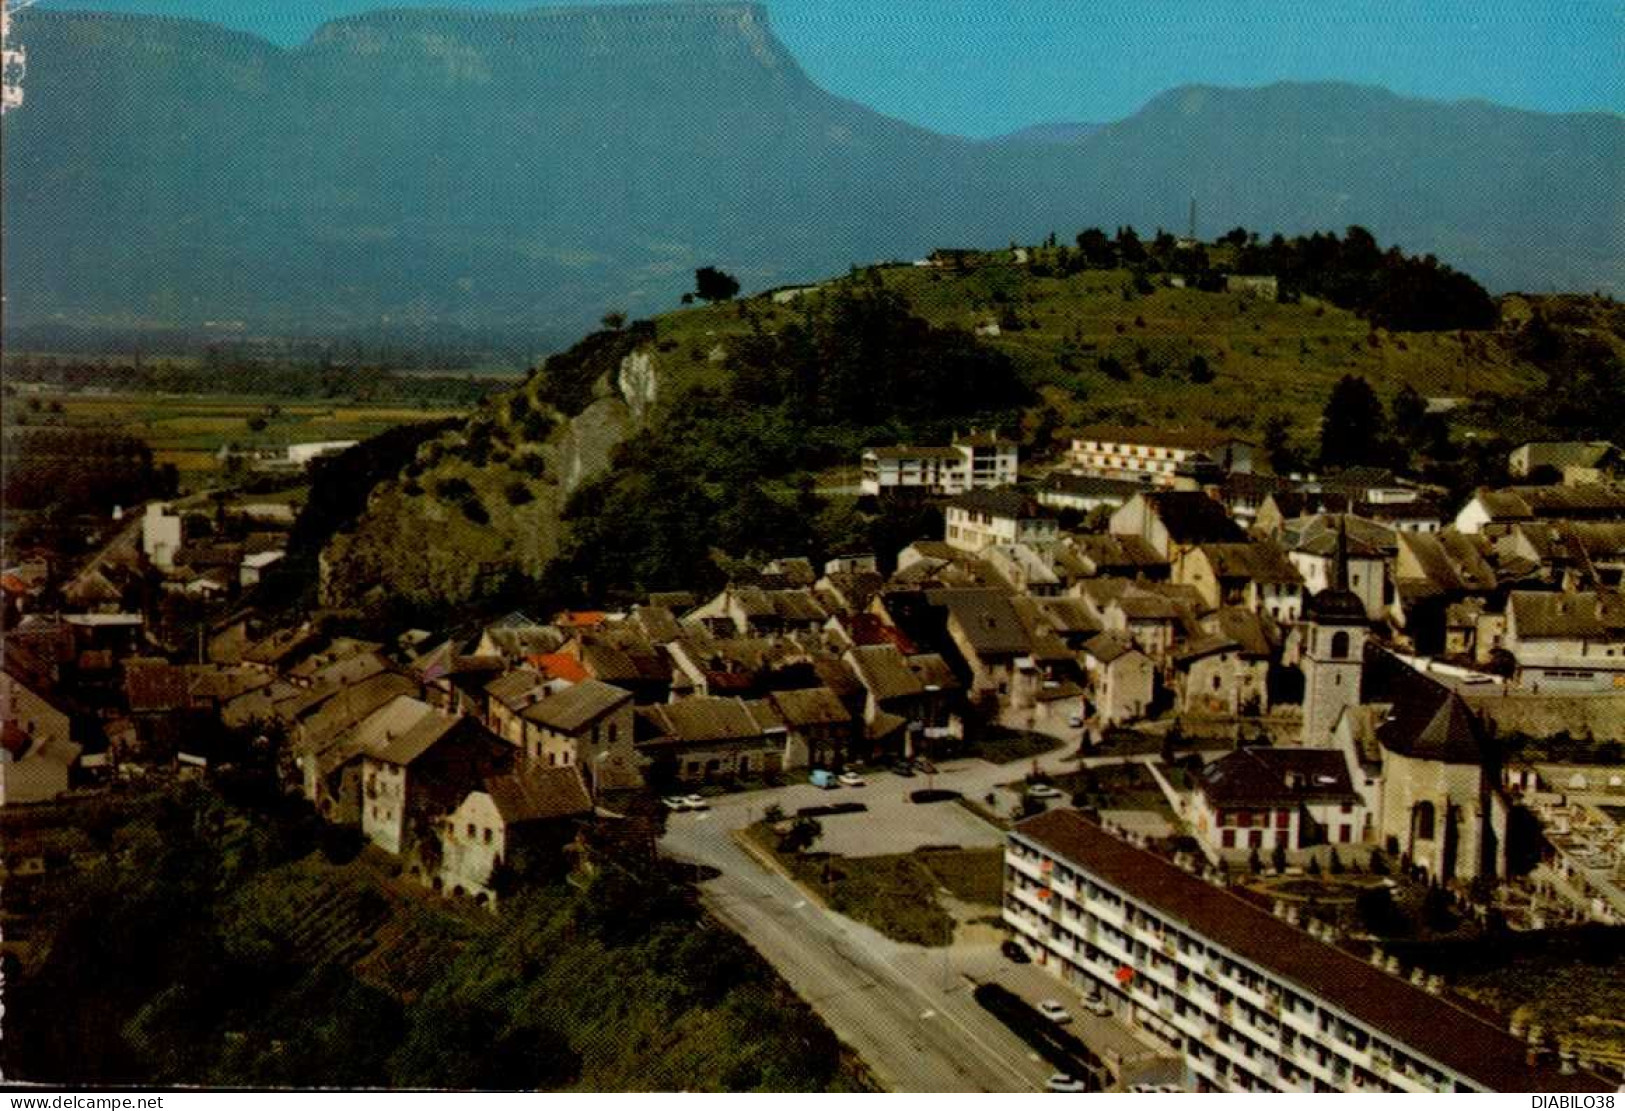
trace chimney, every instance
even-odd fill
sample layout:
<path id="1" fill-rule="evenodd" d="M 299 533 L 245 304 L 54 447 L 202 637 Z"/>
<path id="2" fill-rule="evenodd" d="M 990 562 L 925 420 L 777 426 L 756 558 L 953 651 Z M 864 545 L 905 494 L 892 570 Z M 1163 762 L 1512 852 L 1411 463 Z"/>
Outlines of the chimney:
<path id="1" fill-rule="evenodd" d="M 1568 1076 L 1573 1075 L 1577 1072 L 1575 1051 L 1571 1048 L 1565 1047 L 1560 1050 L 1559 1057 L 1559 1070 L 1562 1075 Z"/>
<path id="2" fill-rule="evenodd" d="M 1385 963 L 1385 955 L 1380 947 L 1374 945 L 1371 950 L 1369 959 L 1371 964 L 1379 969 L 1383 967 Z M 1521 1034 L 1521 1031 L 1514 1030 L 1514 1034 Z"/>
<path id="3" fill-rule="evenodd" d="M 1427 977 L 1425 988 L 1430 994 L 1437 995 L 1442 994 L 1443 986 L 1443 977 L 1437 974 L 1433 974 Z"/>
<path id="4" fill-rule="evenodd" d="M 1273 915 L 1277 918 L 1282 919 L 1286 919 L 1286 905 L 1284 901 L 1280 899 L 1276 899 L 1273 903 L 1272 910 Z"/>

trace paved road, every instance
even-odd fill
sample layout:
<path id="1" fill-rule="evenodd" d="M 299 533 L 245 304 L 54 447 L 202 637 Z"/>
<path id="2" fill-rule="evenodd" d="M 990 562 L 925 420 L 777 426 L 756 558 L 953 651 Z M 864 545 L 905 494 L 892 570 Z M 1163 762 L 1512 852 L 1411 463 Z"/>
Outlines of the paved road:
<path id="1" fill-rule="evenodd" d="M 907 851 L 914 836 L 933 844 L 929 823 L 884 821 L 903 809 L 940 813 L 958 823 L 971 815 L 950 803 L 919 807 L 905 801 L 907 792 L 926 786 L 923 776 L 908 780 L 877 772 L 867 787 L 825 792 L 805 784 L 714 799 L 708 812 L 673 814 L 661 846 L 669 856 L 715 868 L 721 874 L 700 884 L 703 897 L 714 913 L 753 945 L 866 1063 L 885 1087 L 902 1091 L 1031 1091 L 1041 1089 L 1052 1068 L 972 999 L 973 981 L 1012 971 L 1024 996 L 1066 998 L 1069 992 L 1057 982 L 1030 979 L 1032 970 L 1013 970 L 989 942 L 936 949 L 901 944 L 823 907 L 782 874 L 762 864 L 743 849 L 731 834 L 761 817 L 766 806 L 777 803 L 789 813 L 804 805 L 859 799 L 871 806 L 871 814 L 830 818 L 825 825 L 860 820 L 877 833 L 873 853 Z M 999 767 L 973 760 L 944 765 L 934 784 L 978 797 L 1030 769 L 1031 761 Z M 1050 771 L 1077 766 L 1058 753 L 1040 761 Z"/>

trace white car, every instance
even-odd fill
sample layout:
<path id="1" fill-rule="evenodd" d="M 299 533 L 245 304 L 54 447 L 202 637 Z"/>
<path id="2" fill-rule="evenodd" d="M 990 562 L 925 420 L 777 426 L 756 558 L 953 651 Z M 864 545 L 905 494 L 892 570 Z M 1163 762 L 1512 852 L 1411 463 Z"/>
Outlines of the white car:
<path id="1" fill-rule="evenodd" d="M 857 773 L 849 770 L 842 773 L 838 778 L 839 782 L 843 785 L 850 787 L 860 787 L 865 785 L 865 781 L 863 777 Z"/>
<path id="2" fill-rule="evenodd" d="M 1069 726 L 1073 728 L 1082 728 L 1084 724 L 1084 720 L 1082 716 L 1078 715 L 1071 715 L 1068 720 Z"/>
<path id="3" fill-rule="evenodd" d="M 703 811 L 710 809 L 708 803 L 702 796 L 697 794 L 693 794 L 684 796 L 682 800 L 688 810 Z"/>
<path id="4" fill-rule="evenodd" d="M 689 807 L 687 801 L 684 797 L 674 796 L 661 798 L 662 803 L 668 810 L 676 812 L 686 811 Z"/>
<path id="5" fill-rule="evenodd" d="M 1037 1005 L 1037 1010 L 1046 1018 L 1058 1024 L 1065 1024 L 1072 1021 L 1072 1017 L 1062 1004 L 1054 1000 L 1044 1000 Z"/>
<path id="6" fill-rule="evenodd" d="M 1088 1086 L 1083 1080 L 1064 1073 L 1056 1073 L 1049 1077 L 1046 1086 L 1050 1092 L 1081 1093 L 1088 1091 Z"/>
<path id="7" fill-rule="evenodd" d="M 1139 1083 L 1131 1086 L 1130 1091 L 1136 1093 L 1153 1093 L 1176 1094 L 1183 1093 L 1185 1090 L 1177 1085 L 1166 1084 Z"/>
<path id="8" fill-rule="evenodd" d="M 1088 997 L 1083 1001 L 1083 1006 L 1086 1011 L 1097 1016 L 1108 1017 L 1112 1014 L 1112 1009 L 1103 997 L 1097 995 Z"/>
<path id="9" fill-rule="evenodd" d="M 1040 799 L 1053 799 L 1062 797 L 1063 792 L 1051 785 L 1043 783 L 1038 783 L 1029 786 L 1026 793 L 1030 797 Z"/>

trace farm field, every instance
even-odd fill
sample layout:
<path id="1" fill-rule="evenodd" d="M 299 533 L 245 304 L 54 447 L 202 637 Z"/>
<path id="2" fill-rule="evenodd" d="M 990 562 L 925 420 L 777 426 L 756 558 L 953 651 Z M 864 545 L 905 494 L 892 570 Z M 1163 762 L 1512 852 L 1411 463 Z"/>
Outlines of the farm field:
<path id="1" fill-rule="evenodd" d="M 397 425 L 462 416 L 467 410 L 436 405 L 416 406 L 399 402 L 297 401 L 247 395 L 208 396 L 147 394 L 67 395 L 13 399 L 17 418 L 32 424 L 101 429 L 138 436 L 153 449 L 155 464 L 173 463 L 179 470 L 182 490 L 198 490 L 225 470 L 219 454 L 223 447 L 274 449 L 305 442 L 367 439 Z"/>

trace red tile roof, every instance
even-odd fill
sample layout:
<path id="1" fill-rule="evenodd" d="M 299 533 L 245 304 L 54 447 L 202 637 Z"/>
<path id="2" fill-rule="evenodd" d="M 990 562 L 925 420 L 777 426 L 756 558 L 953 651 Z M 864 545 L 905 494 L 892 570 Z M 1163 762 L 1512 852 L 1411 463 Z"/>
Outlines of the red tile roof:
<path id="1" fill-rule="evenodd" d="M 561 679 L 574 683 L 578 683 L 588 679 L 590 675 L 580 661 L 571 655 L 561 653 L 532 654 L 526 657 L 526 662 L 548 679 Z"/>

